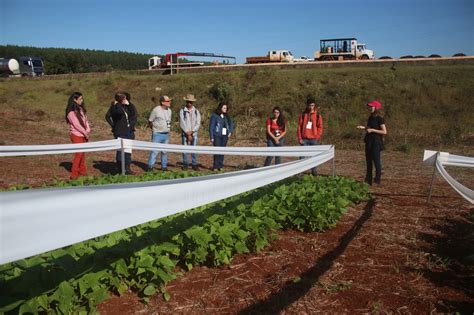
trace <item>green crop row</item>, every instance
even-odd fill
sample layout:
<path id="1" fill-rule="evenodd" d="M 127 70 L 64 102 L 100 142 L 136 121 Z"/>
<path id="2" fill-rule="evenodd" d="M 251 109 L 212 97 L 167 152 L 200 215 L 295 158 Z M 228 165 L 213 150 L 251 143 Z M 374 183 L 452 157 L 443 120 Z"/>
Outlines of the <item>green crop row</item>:
<path id="1" fill-rule="evenodd" d="M 333 226 L 350 204 L 368 199 L 368 191 L 366 186 L 349 179 L 338 177 L 322 177 L 304 176 L 293 178 L 192 210 L 47 253 L 0 266 L 0 312 L 31 313 L 45 312 L 50 313 L 96 313 L 96 305 L 107 298 L 110 292 L 121 294 L 129 289 L 135 291 L 146 303 L 151 295 L 161 292 L 166 300 L 170 298 L 165 288 L 166 283 L 176 278 L 179 269 L 190 269 L 198 265 L 218 265 L 230 263 L 234 254 L 262 250 L 274 236 L 277 229 L 297 229 L 303 231 L 322 231 Z M 127 180 L 117 176 L 109 180 L 116 181 Z M 94 182 L 94 178 L 87 180 L 83 184 Z"/>

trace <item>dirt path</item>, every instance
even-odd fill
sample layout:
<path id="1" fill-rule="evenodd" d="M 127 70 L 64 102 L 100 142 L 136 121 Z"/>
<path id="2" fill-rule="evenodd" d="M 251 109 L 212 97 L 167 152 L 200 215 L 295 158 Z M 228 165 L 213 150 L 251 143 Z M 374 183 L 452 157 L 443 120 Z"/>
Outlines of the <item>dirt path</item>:
<path id="1" fill-rule="evenodd" d="M 129 313 L 275 313 L 304 314 L 319 312 L 343 313 L 392 312 L 407 314 L 438 312 L 472 312 L 474 308 L 473 267 L 463 264 L 467 255 L 473 252 L 472 231 L 472 219 L 474 207 L 463 200 L 444 182 L 439 178 L 435 181 L 433 203 L 427 204 L 426 197 L 432 170 L 421 165 L 419 157 L 386 151 L 384 158 L 385 168 L 382 186 L 371 188 L 375 199 L 351 209 L 332 230 L 325 233 L 302 233 L 291 231 L 281 232 L 278 239 L 262 252 L 254 254 L 237 256 L 230 266 L 219 268 L 197 267 L 166 286 L 173 297 L 170 302 L 164 302 L 158 295 L 145 307 L 132 292 L 119 298 L 115 296 L 102 304 L 97 308 L 102 314 Z M 336 162 L 338 173 L 360 179 L 365 163 L 359 151 L 338 151 Z M 472 173 L 452 169 L 459 179 L 472 187 L 474 183 Z M 321 170 L 328 172 L 330 167 Z"/>
<path id="2" fill-rule="evenodd" d="M 185 273 L 167 286 L 173 299 L 165 303 L 160 296 L 155 296 L 149 305 L 143 305 L 133 293 L 110 299 L 99 305 L 98 310 L 103 314 L 146 313 L 274 313 L 307 314 L 319 312 L 344 313 L 388 312 L 410 314 L 457 311 L 469 313 L 474 312 L 474 298 L 472 257 L 467 261 L 466 256 L 474 252 L 472 220 L 474 216 L 474 207 L 465 201 L 438 177 L 435 181 L 432 204 L 425 201 L 433 169 L 421 165 L 421 151 L 410 155 L 388 151 L 383 154 L 384 169 L 382 186 L 371 188 L 375 200 L 353 207 L 344 215 L 335 228 L 325 233 L 302 233 L 291 231 L 279 232 L 279 239 L 273 242 L 263 252 L 236 256 L 231 265 L 219 268 L 200 267 Z M 0 187 L 16 184 L 39 186 L 55 178 L 68 179 L 71 155 L 55 156 L 3 158 L 0 167 Z M 23 133 L 17 120 L 1 120 L 4 124 L 4 139 L 15 139 L 15 143 L 62 143 L 67 137 L 59 131 L 65 127 L 48 122 L 38 128 L 51 131 L 51 137 Z M 365 164 L 362 152 L 336 150 L 336 168 L 338 174 L 362 180 Z M 87 154 L 88 169 L 91 174 L 98 175 L 113 172 L 114 152 Z M 226 157 L 226 171 L 262 164 L 263 158 Z M 470 188 L 474 187 L 474 171 L 452 168 L 448 172 Z M 147 156 L 147 152 L 134 152 L 134 171 L 143 172 Z M 172 153 L 170 157 L 171 169 L 178 170 L 181 157 Z M 211 166 L 211 157 L 199 156 L 204 170 Z M 331 174 L 331 163 L 327 163 L 319 168 L 321 174 Z M 137 137 L 145 141 L 149 134 L 144 132 Z M 104 129 L 99 138 L 106 139 L 108 130 Z"/>

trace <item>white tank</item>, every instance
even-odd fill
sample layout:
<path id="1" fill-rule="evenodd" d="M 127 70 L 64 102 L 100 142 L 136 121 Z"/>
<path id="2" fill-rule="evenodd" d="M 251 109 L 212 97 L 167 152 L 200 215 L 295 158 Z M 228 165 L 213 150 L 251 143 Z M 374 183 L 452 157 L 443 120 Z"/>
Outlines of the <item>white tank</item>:
<path id="1" fill-rule="evenodd" d="M 20 67 L 18 61 L 15 59 L 10 59 L 0 58 L 0 73 L 5 74 L 10 74 L 15 75 L 20 74 Z"/>

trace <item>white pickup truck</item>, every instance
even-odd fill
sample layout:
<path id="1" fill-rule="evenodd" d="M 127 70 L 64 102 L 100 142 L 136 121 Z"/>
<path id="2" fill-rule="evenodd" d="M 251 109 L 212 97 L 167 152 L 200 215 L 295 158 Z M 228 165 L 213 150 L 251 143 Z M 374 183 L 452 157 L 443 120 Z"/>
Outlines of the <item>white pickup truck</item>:
<path id="1" fill-rule="evenodd" d="M 295 57 L 294 62 L 308 62 L 313 61 L 313 59 L 309 58 L 306 56 L 301 56 L 300 58 L 296 58 Z"/>

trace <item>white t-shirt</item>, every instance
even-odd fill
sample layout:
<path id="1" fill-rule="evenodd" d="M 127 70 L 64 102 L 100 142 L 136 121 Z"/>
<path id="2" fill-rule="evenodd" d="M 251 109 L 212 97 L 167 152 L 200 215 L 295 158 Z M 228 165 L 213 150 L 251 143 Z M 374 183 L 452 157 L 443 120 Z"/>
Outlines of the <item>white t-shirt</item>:
<path id="1" fill-rule="evenodd" d="M 161 133 L 166 132 L 170 132 L 171 122 L 171 117 L 172 113 L 170 109 L 168 107 L 164 107 L 160 105 L 154 108 L 150 114 L 149 121 L 152 122 L 153 126 L 153 132 L 159 132 Z"/>

